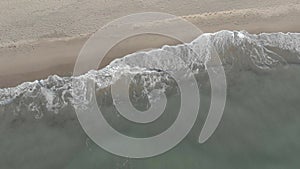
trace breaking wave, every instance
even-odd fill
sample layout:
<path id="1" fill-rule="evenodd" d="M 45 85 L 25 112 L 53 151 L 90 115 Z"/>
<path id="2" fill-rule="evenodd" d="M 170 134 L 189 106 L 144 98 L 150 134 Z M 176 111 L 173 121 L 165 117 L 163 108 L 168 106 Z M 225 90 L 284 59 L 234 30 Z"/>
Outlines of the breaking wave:
<path id="1" fill-rule="evenodd" d="M 270 71 L 279 66 L 285 66 L 289 64 L 298 64 L 300 61 L 300 33 L 264 33 L 257 35 L 250 34 L 244 31 L 222 31 L 215 33 L 206 33 L 201 35 L 190 43 L 173 46 L 165 46 L 160 49 L 155 49 L 148 52 L 137 52 L 115 60 L 111 64 L 100 70 L 92 70 L 83 75 L 75 77 L 60 77 L 56 75 L 50 76 L 45 80 L 37 80 L 33 82 L 26 82 L 16 87 L 10 88 L 0 89 L 0 107 L 11 105 L 16 112 L 22 108 L 26 108 L 30 111 L 40 112 L 35 118 L 42 116 L 42 110 L 52 111 L 56 114 L 61 109 L 69 104 L 76 106 L 81 106 L 88 101 L 85 91 L 87 81 L 91 80 L 95 82 L 98 90 L 104 89 L 115 83 L 120 77 L 127 74 L 138 73 L 141 75 L 139 83 L 143 83 L 144 87 L 142 92 L 146 95 L 154 86 L 163 84 L 167 87 L 167 81 L 171 79 L 166 72 L 177 69 L 181 69 L 184 65 L 176 63 L 169 63 L 173 60 L 168 60 L 159 54 L 165 51 L 170 52 L 175 55 L 179 55 L 196 76 L 205 73 L 207 65 L 206 64 L 211 58 L 212 50 L 216 50 L 220 57 L 228 77 L 242 69 L 252 69 L 256 71 Z"/>

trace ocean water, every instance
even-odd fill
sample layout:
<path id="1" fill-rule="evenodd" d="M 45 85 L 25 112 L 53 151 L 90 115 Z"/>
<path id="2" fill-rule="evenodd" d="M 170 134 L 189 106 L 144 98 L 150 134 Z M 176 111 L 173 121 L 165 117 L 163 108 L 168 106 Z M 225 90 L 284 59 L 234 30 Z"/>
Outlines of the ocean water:
<path id="1" fill-rule="evenodd" d="M 300 152 L 300 92 L 299 88 L 300 84 L 300 33 L 263 33 L 256 36 L 243 31 L 221 31 L 215 33 L 202 35 L 190 43 L 174 46 L 165 46 L 161 49 L 155 49 L 149 52 L 138 52 L 116 60 L 102 70 L 92 70 L 81 76 L 67 77 L 51 76 L 47 79 L 33 82 L 27 82 L 13 88 L 0 89 L 0 168 L 7 169 L 142 169 L 213 169 L 217 168 L 228 169 L 238 168 L 249 169 L 257 168 L 270 169 L 294 169 L 300 166 L 299 156 Z M 96 100 L 106 120 L 115 130 L 132 137 L 149 137 L 159 134 L 173 124 L 180 108 L 180 91 L 176 81 L 168 72 L 180 70 L 187 65 L 192 72 L 183 76 L 196 78 L 199 89 L 200 99 L 198 117 L 194 126 L 185 139 L 172 149 L 158 156 L 142 159 L 125 158 L 109 153 L 101 148 L 84 132 L 75 113 L 76 109 L 85 109 L 89 106 L 90 98 L 88 91 L 91 83 L 95 85 Z M 207 63 L 212 57 L 213 50 L 217 51 L 226 74 L 227 90 L 226 103 L 223 116 L 219 125 L 214 134 L 203 144 L 198 143 L 198 138 L 208 113 L 211 97 L 211 86 L 207 69 Z M 128 93 L 133 106 L 137 109 L 143 111 L 147 110 L 153 102 L 159 101 L 161 94 L 165 94 L 167 99 L 166 107 L 162 115 L 152 123 L 142 124 L 133 123 L 122 117 L 114 105 L 116 101 L 112 99 L 111 88 L 121 78 L 130 79 L 131 83 L 129 89 L 124 88 Z M 165 58 L 163 53 L 166 51 L 182 58 L 184 64 Z M 157 97 L 148 95 L 155 89 L 160 93 Z"/>

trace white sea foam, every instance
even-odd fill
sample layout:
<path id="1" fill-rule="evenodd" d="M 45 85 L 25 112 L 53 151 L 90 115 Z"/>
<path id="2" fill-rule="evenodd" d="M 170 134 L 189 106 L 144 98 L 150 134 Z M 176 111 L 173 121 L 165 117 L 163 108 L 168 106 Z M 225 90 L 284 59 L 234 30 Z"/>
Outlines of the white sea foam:
<path id="1" fill-rule="evenodd" d="M 165 46 L 160 49 L 156 49 L 146 52 L 140 52 L 131 54 L 116 60 L 106 67 L 98 71 L 92 70 L 85 74 L 77 77 L 61 77 L 54 75 L 45 80 L 37 80 L 33 82 L 27 82 L 13 88 L 0 89 L 0 106 L 4 106 L 19 101 L 21 105 L 26 98 L 29 102 L 35 102 L 40 99 L 43 100 L 45 107 L 50 111 L 56 112 L 70 103 L 74 106 L 82 106 L 89 103 L 86 93 L 86 83 L 88 79 L 94 81 L 97 85 L 98 90 L 108 87 L 114 83 L 122 76 L 126 76 L 126 74 L 131 74 L 142 73 L 148 81 L 145 81 L 144 85 L 150 87 L 144 89 L 145 94 L 151 90 L 151 88 L 160 82 L 161 77 L 168 78 L 165 72 L 180 69 L 186 65 L 177 64 L 175 60 L 167 59 L 159 54 L 166 51 L 180 56 L 183 60 L 195 74 L 205 72 L 207 62 L 211 57 L 212 50 L 216 50 L 218 53 L 225 68 L 233 66 L 244 69 L 253 69 L 265 71 L 281 65 L 285 65 L 289 63 L 299 63 L 300 53 L 300 33 L 264 33 L 257 35 L 250 34 L 244 31 L 221 31 L 214 33 L 206 33 L 200 36 L 188 44 L 183 44 L 175 46 Z"/>

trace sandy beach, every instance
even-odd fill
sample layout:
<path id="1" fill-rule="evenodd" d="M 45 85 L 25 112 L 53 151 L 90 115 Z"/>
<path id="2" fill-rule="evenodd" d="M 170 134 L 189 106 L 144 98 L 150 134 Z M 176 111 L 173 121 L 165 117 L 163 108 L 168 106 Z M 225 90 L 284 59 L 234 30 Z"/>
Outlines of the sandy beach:
<path id="1" fill-rule="evenodd" d="M 166 1 L 158 0 L 149 2 L 145 1 L 133 1 L 127 2 L 111 1 L 107 0 L 103 1 L 98 1 L 74 2 L 70 0 L 64 1 L 37 1 L 29 0 L 20 2 L 14 1 L 0 1 L 1 14 L 0 19 L 0 30 L 1 34 L 0 45 L 0 88 L 15 86 L 23 82 L 46 78 L 47 76 L 55 74 L 63 76 L 67 76 L 72 74 L 73 67 L 80 50 L 90 35 L 100 28 L 108 22 L 119 17 L 133 13 L 139 12 L 154 11 L 165 12 L 180 16 L 194 24 L 204 32 L 215 32 L 221 30 L 245 30 L 251 33 L 272 32 L 300 32 L 300 25 L 299 21 L 300 11 L 300 3 L 296 1 L 288 1 L 284 2 L 278 1 L 237 1 L 225 1 L 213 3 L 206 1 Z M 158 48 L 165 44 L 172 45 L 180 43 L 176 40 L 160 36 L 145 36 L 131 38 L 116 45 L 108 54 L 100 68 L 104 66 L 114 59 L 146 48 Z M 125 9 L 124 3 L 130 3 Z M 197 37 L 190 37 L 191 40 Z"/>

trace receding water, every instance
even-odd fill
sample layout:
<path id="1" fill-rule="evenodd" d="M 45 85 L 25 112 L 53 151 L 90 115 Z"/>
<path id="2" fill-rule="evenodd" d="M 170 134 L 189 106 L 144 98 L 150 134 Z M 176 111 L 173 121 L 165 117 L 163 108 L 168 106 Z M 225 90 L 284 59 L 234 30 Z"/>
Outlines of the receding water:
<path id="1" fill-rule="evenodd" d="M 96 90 L 97 102 L 107 121 L 113 128 L 122 133 L 132 137 L 149 137 L 159 134 L 173 124 L 180 108 L 180 92 L 175 80 L 164 71 L 171 68 L 151 61 L 161 57 L 154 52 L 132 54 L 123 59 L 117 60 L 105 69 L 98 71 L 92 71 L 79 77 L 64 77 L 52 76 L 47 79 L 30 83 L 26 83 L 14 88 L 1 89 L 0 102 L 0 168 L 7 169 L 131 169 L 180 169 L 184 168 L 193 169 L 214 169 L 218 168 L 227 169 L 239 168 L 248 169 L 258 168 L 269 169 L 293 169 L 300 166 L 299 156 L 300 152 L 300 103 L 300 78 L 299 74 L 300 40 L 300 34 L 268 34 L 252 35 L 245 32 L 236 32 L 222 31 L 217 33 L 202 35 L 190 44 L 181 45 L 173 47 L 166 46 L 162 49 L 179 54 L 194 73 L 198 83 L 201 100 L 198 118 L 193 128 L 186 138 L 171 150 L 158 156 L 142 159 L 131 159 L 114 155 L 104 150 L 94 143 L 83 130 L 76 116 L 75 108 L 83 108 L 88 105 L 89 99 L 86 92 L 87 82 L 91 80 L 96 84 Z M 211 99 L 211 89 L 208 75 L 205 68 L 205 64 L 212 46 L 217 50 L 223 63 L 227 79 L 227 97 L 225 109 L 222 119 L 215 133 L 203 144 L 198 143 L 199 134 L 205 122 Z M 139 124 L 128 121 L 115 108 L 110 89 L 112 84 L 117 83 L 116 78 L 126 78 L 132 71 L 136 75 L 132 81 L 129 91 L 130 98 L 135 108 L 142 111 L 149 109 L 151 101 L 160 98 L 149 98 L 147 94 L 155 88 L 166 94 L 168 101 L 165 110 L 160 118 L 149 124 Z M 188 48 L 193 48 L 198 55 L 191 53 Z M 180 65 L 176 65 L 171 69 L 180 69 Z M 143 55 L 148 55 L 148 57 L 137 60 Z"/>

